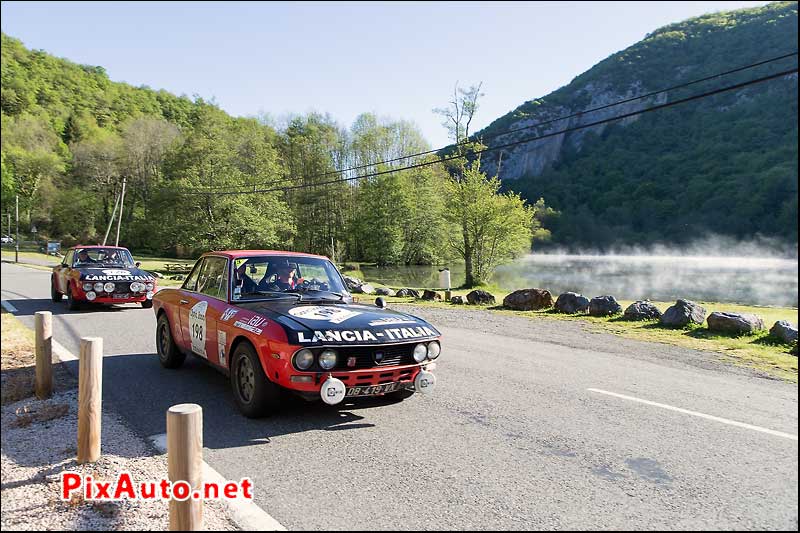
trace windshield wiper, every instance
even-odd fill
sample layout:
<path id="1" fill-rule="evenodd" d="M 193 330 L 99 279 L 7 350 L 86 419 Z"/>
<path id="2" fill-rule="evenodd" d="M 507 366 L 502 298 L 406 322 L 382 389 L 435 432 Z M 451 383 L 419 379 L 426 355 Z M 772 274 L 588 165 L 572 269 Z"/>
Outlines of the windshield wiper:
<path id="1" fill-rule="evenodd" d="M 299 301 L 302 300 L 302 295 L 298 293 L 283 292 L 277 291 L 271 291 L 255 290 L 257 291 L 245 293 L 245 295 L 255 294 L 268 295 L 275 295 L 280 296 L 285 298 L 294 297 Z"/>
<path id="2" fill-rule="evenodd" d="M 305 289 L 305 292 L 322 292 L 330 294 L 337 297 L 340 301 L 344 300 L 344 295 L 333 291 L 318 289 L 309 288 L 311 289 Z"/>

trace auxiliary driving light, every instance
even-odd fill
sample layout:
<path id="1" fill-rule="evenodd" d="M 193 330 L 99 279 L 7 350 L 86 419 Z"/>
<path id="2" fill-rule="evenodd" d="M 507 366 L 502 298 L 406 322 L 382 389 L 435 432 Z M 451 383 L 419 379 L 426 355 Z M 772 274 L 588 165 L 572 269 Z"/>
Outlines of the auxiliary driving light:
<path id="1" fill-rule="evenodd" d="M 104 284 L 103 289 L 104 291 L 108 293 L 112 293 L 114 291 L 115 285 L 114 283 L 108 282 Z"/>
<path id="2" fill-rule="evenodd" d="M 103 292 L 103 290 L 104 284 L 101 282 L 96 282 L 93 287 L 95 292 Z"/>
<path id="3" fill-rule="evenodd" d="M 86 299 L 89 301 L 94 301 L 96 298 L 96 293 L 92 291 L 90 291 L 86 293 Z"/>
<path id="4" fill-rule="evenodd" d="M 89 282 L 87 282 L 82 285 L 84 292 L 87 292 L 92 290 L 93 288 L 93 284 Z"/>

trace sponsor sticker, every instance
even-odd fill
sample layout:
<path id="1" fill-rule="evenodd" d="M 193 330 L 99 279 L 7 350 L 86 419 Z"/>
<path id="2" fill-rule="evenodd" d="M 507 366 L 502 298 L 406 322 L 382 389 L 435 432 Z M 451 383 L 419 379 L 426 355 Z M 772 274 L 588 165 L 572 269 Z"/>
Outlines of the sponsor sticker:
<path id="1" fill-rule="evenodd" d="M 335 324 L 341 323 L 362 313 L 343 308 L 332 306 L 304 306 L 302 307 L 296 307 L 289 310 L 289 314 L 299 318 L 311 320 L 325 321 Z"/>
<path id="2" fill-rule="evenodd" d="M 230 307 L 225 309 L 221 316 L 221 321 L 226 322 L 239 312 L 239 309 L 233 308 L 234 307 Z"/>
<path id="3" fill-rule="evenodd" d="M 222 366 L 226 365 L 225 356 L 225 350 L 227 342 L 226 335 L 225 331 L 218 330 L 217 334 L 218 354 L 219 362 Z"/>
<path id="4" fill-rule="evenodd" d="M 388 339 L 392 341 L 410 339 L 416 339 L 435 336 L 438 335 L 431 328 L 423 326 L 418 327 L 398 328 L 387 328 L 382 331 L 358 330 L 315 330 L 309 334 L 302 331 L 297 332 L 299 343 L 338 343 L 375 342 Z"/>
<path id="5" fill-rule="evenodd" d="M 266 324 L 267 320 L 266 318 L 256 315 L 249 319 L 243 320 L 238 320 L 234 322 L 234 326 L 251 332 L 260 335 L 263 331 L 262 327 Z"/>
<path id="6" fill-rule="evenodd" d="M 416 324 L 417 321 L 404 317 L 400 316 L 389 316 L 381 319 L 370 321 L 369 324 L 371 326 L 382 326 L 386 325 L 407 324 Z"/>
<path id="7" fill-rule="evenodd" d="M 110 276 L 130 276 L 131 272 L 127 270 L 115 269 L 105 269 L 107 270 L 102 270 L 103 273 Z"/>
<path id="8" fill-rule="evenodd" d="M 189 315 L 189 325 L 191 340 L 191 348 L 193 352 L 205 358 L 207 358 L 205 337 L 206 339 L 206 317 L 208 301 L 200 301 L 191 308 Z"/>

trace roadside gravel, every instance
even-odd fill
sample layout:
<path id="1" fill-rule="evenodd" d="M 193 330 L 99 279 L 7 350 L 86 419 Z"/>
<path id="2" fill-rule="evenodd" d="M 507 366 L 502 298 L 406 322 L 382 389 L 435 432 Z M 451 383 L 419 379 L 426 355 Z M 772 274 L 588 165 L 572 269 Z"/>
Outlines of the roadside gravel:
<path id="1" fill-rule="evenodd" d="M 97 463 L 80 465 L 76 464 L 77 408 L 77 389 L 56 394 L 49 400 L 26 399 L 2 406 L 2 502 L 1 525 L 3 530 L 168 530 L 168 501 L 152 501 L 88 502 L 77 496 L 67 503 L 59 498 L 60 485 L 59 474 L 63 471 L 91 474 L 95 480 L 112 481 L 121 470 L 130 472 L 134 481 L 157 481 L 167 476 L 166 455 L 160 455 L 147 443 L 136 435 L 113 413 L 104 410 L 102 424 L 102 457 Z M 203 521 L 206 530 L 238 530 L 224 503 L 219 501 L 206 501 Z M 57 417 L 46 421 L 35 421 L 50 416 Z"/>
<path id="2" fill-rule="evenodd" d="M 483 308 L 470 308 L 462 306 L 452 309 L 411 304 L 393 303 L 390 307 L 425 319 L 437 326 L 449 327 L 505 336 L 585 350 L 595 349 L 636 359 L 651 361 L 671 367 L 690 367 L 761 378 L 776 379 L 766 374 L 750 368 L 732 365 L 721 360 L 720 353 L 694 350 L 667 344 L 634 340 L 605 332 L 593 324 L 579 321 L 515 316 L 509 312 L 495 311 Z"/>

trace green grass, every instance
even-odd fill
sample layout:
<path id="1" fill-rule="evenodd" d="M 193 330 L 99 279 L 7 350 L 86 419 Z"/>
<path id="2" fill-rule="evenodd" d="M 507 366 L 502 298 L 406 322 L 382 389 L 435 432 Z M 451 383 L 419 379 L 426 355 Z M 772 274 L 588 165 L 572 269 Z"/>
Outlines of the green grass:
<path id="1" fill-rule="evenodd" d="M 715 311 L 722 311 L 756 315 L 762 318 L 767 329 L 752 335 L 733 336 L 710 331 L 704 324 L 682 329 L 672 329 L 660 327 L 657 321 L 636 322 L 624 320 L 620 314 L 614 317 L 592 317 L 588 315 L 564 315 L 551 309 L 536 311 L 514 311 L 501 308 L 502 300 L 509 292 L 493 287 L 478 287 L 495 295 L 497 306 L 469 306 L 454 305 L 447 302 L 428 302 L 409 298 L 387 297 L 387 303 L 408 303 L 458 311 L 464 309 L 485 309 L 492 312 L 538 319 L 581 321 L 596 329 L 638 340 L 670 344 L 691 349 L 716 352 L 721 360 L 734 364 L 749 367 L 774 377 L 796 383 L 798 379 L 798 357 L 789 353 L 791 345 L 779 343 L 770 336 L 768 331 L 776 321 L 785 320 L 797 325 L 798 321 L 798 308 L 767 307 L 708 302 L 697 302 L 704 306 L 708 314 Z M 675 302 L 651 302 L 663 312 Z M 471 289 L 454 289 L 451 294 L 465 296 Z M 368 302 L 375 298 L 359 295 L 359 301 Z M 620 300 L 620 304 L 624 309 L 633 302 Z"/>

